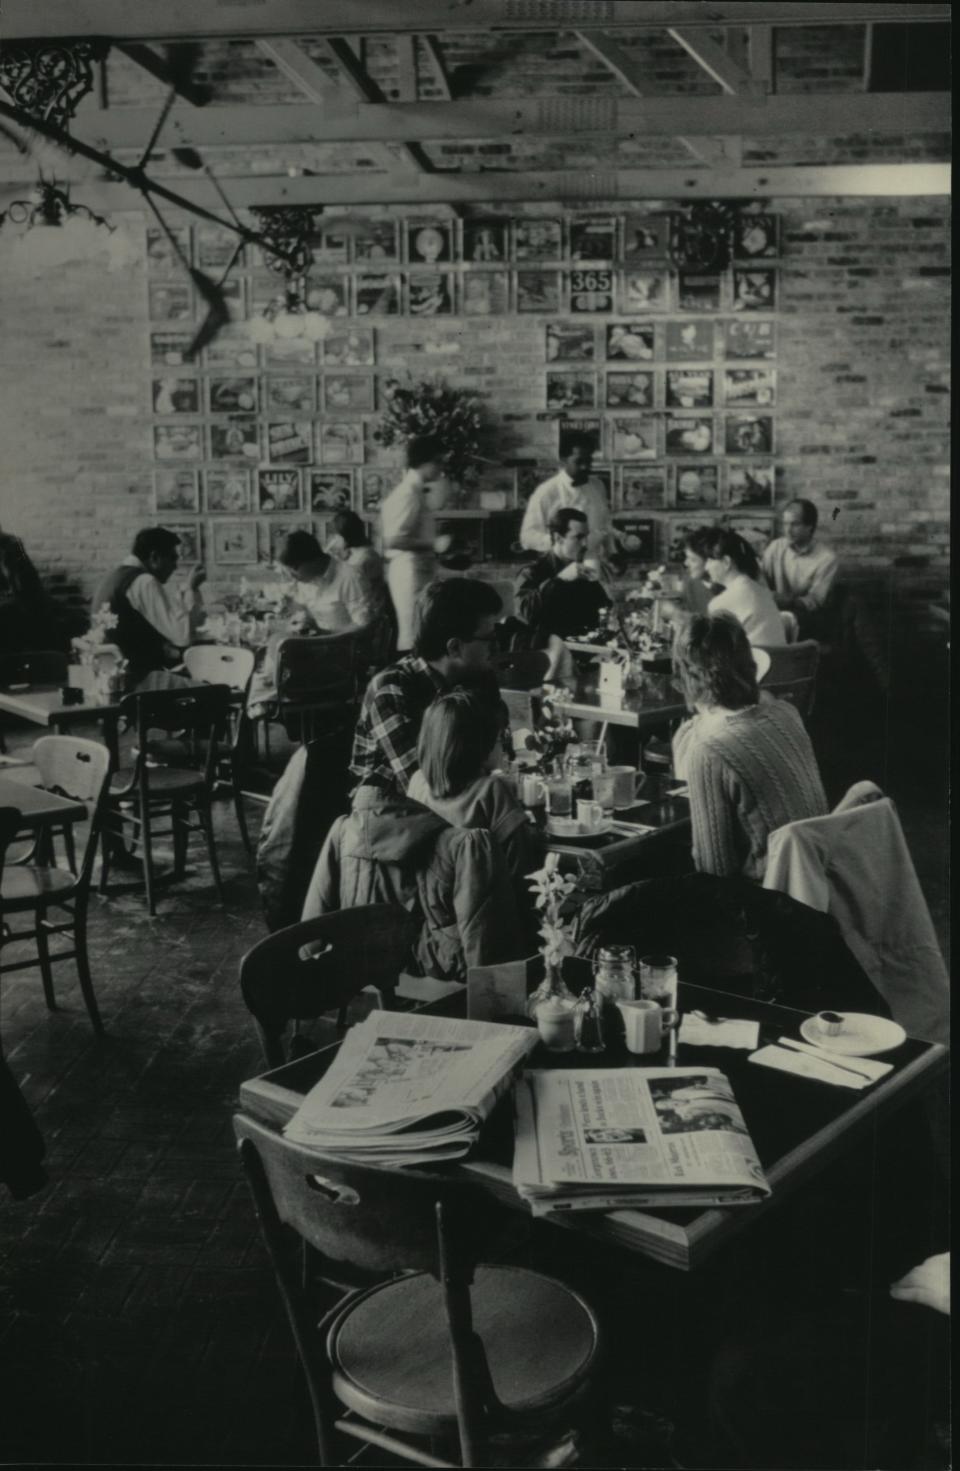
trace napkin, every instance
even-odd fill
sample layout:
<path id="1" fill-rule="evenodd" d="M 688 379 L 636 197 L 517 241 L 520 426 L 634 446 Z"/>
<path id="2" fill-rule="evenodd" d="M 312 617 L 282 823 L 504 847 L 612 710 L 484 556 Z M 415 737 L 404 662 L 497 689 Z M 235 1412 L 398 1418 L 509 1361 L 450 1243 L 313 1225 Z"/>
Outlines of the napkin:
<path id="1" fill-rule="evenodd" d="M 799 1076 L 860 1091 L 872 1085 L 892 1069 L 892 1064 L 882 1063 L 867 1059 L 851 1059 L 858 1067 L 862 1067 L 871 1076 L 860 1076 L 837 1065 L 827 1058 L 810 1053 L 799 1052 L 772 1044 L 762 1048 L 750 1057 L 749 1061 Z"/>
<path id="2" fill-rule="evenodd" d="M 690 793 L 688 784 L 684 784 L 668 789 L 667 796 L 671 798 L 689 798 Z"/>
<path id="3" fill-rule="evenodd" d="M 695 1011 L 683 1014 L 678 1039 L 680 1043 L 696 1047 L 719 1047 L 752 1050 L 757 1047 L 759 1039 L 759 1023 L 755 1021 L 721 1018 L 711 1022 Z"/>

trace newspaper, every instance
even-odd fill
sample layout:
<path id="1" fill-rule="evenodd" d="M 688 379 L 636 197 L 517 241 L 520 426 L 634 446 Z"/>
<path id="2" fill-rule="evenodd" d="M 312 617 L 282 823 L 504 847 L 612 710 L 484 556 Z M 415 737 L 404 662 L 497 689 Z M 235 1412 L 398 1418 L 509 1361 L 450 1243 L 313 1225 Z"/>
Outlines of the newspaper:
<path id="1" fill-rule="evenodd" d="M 466 1154 L 478 1135 L 480 1125 L 508 1086 L 520 1062 L 538 1042 L 535 1028 L 375 1010 L 348 1032 L 329 1070 L 307 1095 L 283 1131 L 288 1139 L 320 1150 L 378 1164 L 408 1164 L 459 1158 Z"/>
<path id="2" fill-rule="evenodd" d="M 513 1184 L 537 1215 L 570 1210 L 746 1204 L 761 1200 L 771 1192 L 727 1078 L 716 1069 L 690 1068 L 529 1071 L 516 1089 L 516 1124 Z"/>

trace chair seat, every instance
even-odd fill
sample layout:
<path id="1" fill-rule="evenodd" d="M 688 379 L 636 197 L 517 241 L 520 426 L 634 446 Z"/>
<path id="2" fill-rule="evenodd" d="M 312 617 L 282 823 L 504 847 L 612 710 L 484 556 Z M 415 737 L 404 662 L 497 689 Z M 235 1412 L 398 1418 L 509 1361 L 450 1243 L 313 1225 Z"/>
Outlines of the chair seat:
<path id="1" fill-rule="evenodd" d="M 328 1345 L 335 1394 L 344 1405 L 376 1423 L 415 1433 L 451 1432 L 456 1426 L 449 1339 L 441 1286 L 431 1276 L 416 1273 L 376 1287 L 346 1306 L 330 1330 Z M 484 1344 L 496 1393 L 511 1415 L 529 1415 L 532 1420 L 568 1405 L 589 1374 L 597 1354 L 598 1325 L 589 1308 L 574 1292 L 548 1277 L 522 1269 L 484 1266 L 477 1269 L 472 1295 L 474 1327 Z"/>
<path id="2" fill-rule="evenodd" d="M 5 868 L 0 886 L 0 905 L 5 913 L 35 908 L 37 904 L 67 898 L 77 886 L 77 878 L 63 869 L 31 866 L 25 866 Z"/>
<path id="3" fill-rule="evenodd" d="M 150 769 L 148 779 L 151 798 L 164 799 L 203 789 L 204 784 L 203 775 L 195 770 L 159 767 Z M 111 777 L 110 788 L 110 798 L 127 796 L 132 800 L 136 800 L 137 792 L 136 786 L 129 792 L 132 770 L 120 770 Z"/>

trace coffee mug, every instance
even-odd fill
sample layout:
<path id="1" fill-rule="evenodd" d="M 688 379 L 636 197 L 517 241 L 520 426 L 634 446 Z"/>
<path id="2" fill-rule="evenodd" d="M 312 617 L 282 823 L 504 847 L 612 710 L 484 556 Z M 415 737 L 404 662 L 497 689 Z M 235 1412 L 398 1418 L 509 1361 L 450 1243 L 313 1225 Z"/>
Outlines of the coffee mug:
<path id="1" fill-rule="evenodd" d="M 663 1011 L 656 1001 L 637 999 L 620 1001 L 616 1003 L 623 1018 L 627 1050 L 635 1054 L 644 1054 L 654 1052 L 660 1048 L 662 1036 Z"/>
<path id="2" fill-rule="evenodd" d="M 576 805 L 576 814 L 578 822 L 589 831 L 598 828 L 602 825 L 604 817 L 603 807 L 601 803 L 595 800 L 579 799 Z"/>
<path id="3" fill-rule="evenodd" d="M 545 805 L 547 798 L 547 788 L 545 782 L 537 775 L 529 772 L 521 775 L 519 779 L 520 797 L 522 804 L 527 807 L 535 807 Z"/>
<path id="4" fill-rule="evenodd" d="M 614 781 L 613 805 L 615 810 L 624 810 L 634 805 L 637 799 L 637 784 L 638 772 L 636 767 L 624 765 L 608 766 L 606 775 L 613 777 Z"/>

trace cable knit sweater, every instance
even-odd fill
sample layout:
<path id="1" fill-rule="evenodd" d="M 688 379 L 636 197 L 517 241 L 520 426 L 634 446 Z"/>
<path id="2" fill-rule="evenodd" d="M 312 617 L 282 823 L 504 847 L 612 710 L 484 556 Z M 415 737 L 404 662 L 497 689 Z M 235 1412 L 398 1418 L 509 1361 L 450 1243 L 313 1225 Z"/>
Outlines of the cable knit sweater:
<path id="1" fill-rule="evenodd" d="M 764 877 L 769 834 L 785 824 L 827 814 L 828 807 L 813 749 L 799 713 L 788 701 L 772 698 L 736 713 L 701 714 L 688 721 L 674 736 L 674 766 L 689 783 L 695 866 L 698 871 L 721 875 L 741 875 L 761 882 Z"/>

